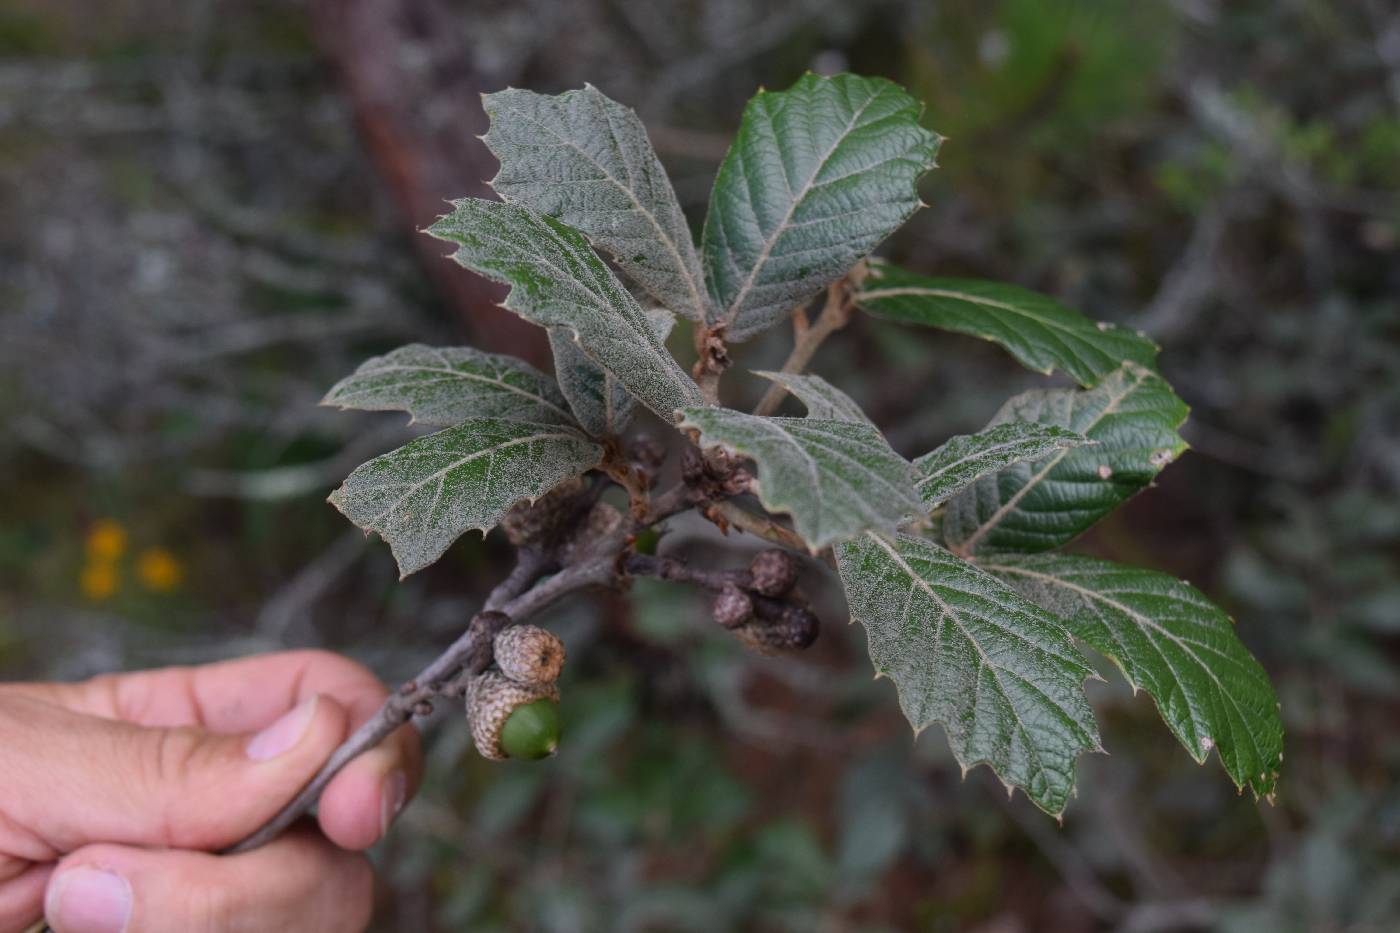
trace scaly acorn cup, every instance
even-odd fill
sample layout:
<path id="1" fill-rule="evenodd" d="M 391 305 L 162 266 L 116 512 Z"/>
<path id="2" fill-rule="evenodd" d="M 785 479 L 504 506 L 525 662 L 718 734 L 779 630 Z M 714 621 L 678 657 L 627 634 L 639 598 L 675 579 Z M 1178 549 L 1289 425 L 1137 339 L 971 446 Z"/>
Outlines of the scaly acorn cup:
<path id="1" fill-rule="evenodd" d="M 494 639 L 494 661 L 504 675 L 519 683 L 530 685 L 553 683 L 559 676 L 566 657 L 564 645 L 557 636 L 539 627 L 531 625 L 516 625 L 502 630 Z"/>
<path id="2" fill-rule="evenodd" d="M 482 674 L 471 682 L 467 697 L 467 716 L 475 745 L 482 756 L 497 761 L 513 758 L 536 759 L 553 755 L 558 745 L 560 732 L 557 708 L 559 693 L 556 684 L 521 684 L 492 669 Z"/>

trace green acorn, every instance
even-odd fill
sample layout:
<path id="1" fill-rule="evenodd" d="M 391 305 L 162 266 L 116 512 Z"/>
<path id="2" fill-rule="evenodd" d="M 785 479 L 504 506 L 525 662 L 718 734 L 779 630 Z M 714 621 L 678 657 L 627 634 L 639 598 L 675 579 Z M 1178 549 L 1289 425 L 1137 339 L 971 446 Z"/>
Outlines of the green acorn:
<path id="1" fill-rule="evenodd" d="M 467 697 L 467 714 L 474 742 L 481 755 L 492 760 L 504 760 L 509 758 L 536 759 L 552 755 L 558 747 L 560 732 L 558 709 L 559 692 L 555 683 L 535 684 L 518 683 L 496 670 L 489 670 L 472 681 Z"/>

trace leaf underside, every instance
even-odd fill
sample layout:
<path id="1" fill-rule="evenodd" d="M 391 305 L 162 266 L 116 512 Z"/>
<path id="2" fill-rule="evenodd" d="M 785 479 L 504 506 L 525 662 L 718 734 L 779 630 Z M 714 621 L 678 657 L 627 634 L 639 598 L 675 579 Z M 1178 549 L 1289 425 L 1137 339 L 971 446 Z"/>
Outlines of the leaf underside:
<path id="1" fill-rule="evenodd" d="M 1159 375 L 1135 363 L 1126 363 L 1092 389 L 1033 390 L 1010 399 L 991 421 L 991 426 L 1014 421 L 1030 421 L 1064 428 L 1096 442 L 1091 446 L 1060 450 L 1038 461 L 1017 463 L 977 480 L 948 501 L 943 526 L 945 539 L 955 552 L 965 555 L 998 552 L 1039 552 L 1066 544 L 1146 485 L 1187 446 L 1177 433 L 1189 410 Z"/>
<path id="2" fill-rule="evenodd" d="M 575 430 L 563 426 L 487 418 L 474 419 L 416 440 L 359 466 L 328 499 L 358 527 L 378 533 L 389 545 L 404 577 L 436 561 L 458 537 L 472 528 L 484 532 L 495 526 L 515 502 L 539 497 L 565 479 L 582 473 L 600 461 L 603 448 Z"/>
<path id="3" fill-rule="evenodd" d="M 577 230 L 522 206 L 475 199 L 453 201 L 454 210 L 427 229 L 430 234 L 460 246 L 452 258 L 469 269 L 512 286 L 504 306 L 531 321 L 554 330 L 565 330 L 592 360 L 626 387 L 629 393 L 669 423 L 676 409 L 703 402 L 698 388 L 663 346 L 645 312 Z"/>
<path id="4" fill-rule="evenodd" d="M 964 769 L 987 762 L 1005 784 L 1022 788 L 1039 807 L 1054 815 L 1062 812 L 1074 785 L 1074 762 L 1080 751 L 1100 749 L 1097 727 L 1082 687 L 1091 670 L 1058 620 L 1005 584 L 926 539 L 900 534 L 888 538 L 873 532 L 837 546 L 838 569 L 853 616 L 867 628 L 870 654 L 877 671 L 895 681 L 902 710 L 916 731 L 936 722 L 944 724 L 953 752 Z"/>
<path id="5" fill-rule="evenodd" d="M 1015 463 L 1037 459 L 1054 451 L 1081 446 L 1089 442 L 1084 436 L 1056 425 L 1019 421 L 1012 421 L 993 426 L 975 434 L 954 436 L 933 451 L 914 460 L 915 484 L 926 510 L 933 509 L 979 478 Z"/>
<path id="6" fill-rule="evenodd" d="M 750 100 L 735 139 L 718 172 L 703 233 L 702 253 L 709 290 L 728 341 L 741 342 L 787 318 L 789 311 L 844 274 L 920 207 L 915 182 L 933 165 L 940 138 L 918 125 L 922 106 L 899 87 L 885 80 L 844 74 L 828 78 L 807 74 L 785 92 L 761 92 Z"/>
<path id="7" fill-rule="evenodd" d="M 597 437 L 620 436 L 630 424 L 635 413 L 636 401 L 618 380 L 595 364 L 578 346 L 566 332 L 557 330 L 549 332 L 558 384 L 579 422 L 588 433 Z M 645 313 L 659 341 L 665 341 L 674 323 L 674 317 L 665 309 L 651 309 Z"/>
<path id="8" fill-rule="evenodd" d="M 700 430 L 704 445 L 721 445 L 753 459 L 758 468 L 759 499 L 767 509 L 791 514 L 795 529 L 814 552 L 837 541 L 848 539 L 868 529 L 892 529 L 919 512 L 919 503 L 912 486 L 910 465 L 891 449 L 879 431 L 868 424 L 810 418 L 763 417 L 722 408 L 686 408 L 681 427 Z"/>
<path id="9" fill-rule="evenodd" d="M 885 263 L 871 263 L 871 273 L 856 296 L 856 303 L 867 312 L 888 320 L 933 327 L 986 339 L 1000 344 L 1028 369 L 1047 374 L 1059 368 L 1087 388 L 1128 361 L 1154 369 L 1158 347 L 1148 338 L 1124 327 L 1092 320 L 1046 296 L 1005 283 L 971 279 L 919 276 Z"/>
<path id="10" fill-rule="evenodd" d="M 865 424 L 873 424 L 857 403 L 846 394 L 819 376 L 812 374 L 802 374 L 754 370 L 754 374 L 781 385 L 804 405 L 808 417 Z"/>
<path id="11" fill-rule="evenodd" d="M 487 353 L 468 347 L 432 347 L 414 343 L 368 360 L 329 391 L 321 404 L 361 410 L 401 410 L 409 413 L 413 423 L 447 427 L 473 416 L 568 425 L 575 423 L 564 398 L 550 377 L 517 358 Z"/>
<path id="12" fill-rule="evenodd" d="M 1193 587 L 1166 574 L 1076 555 L 1040 554 L 995 561 L 983 567 L 1063 619 L 1075 635 L 1121 667 L 1130 684 L 1151 694 L 1165 722 L 1196 761 L 1203 762 L 1213 747 L 1238 788 L 1247 786 L 1258 796 L 1272 796 L 1282 757 L 1282 728 L 1277 699 L 1265 671 L 1241 643 L 1228 616 Z"/>
<path id="13" fill-rule="evenodd" d="M 624 272 L 666 308 L 697 321 L 705 320 L 709 299 L 688 223 L 637 114 L 588 85 L 553 97 L 515 88 L 484 96 L 483 103 L 492 123 L 483 140 L 502 165 L 491 185 L 506 202 L 517 202 L 554 217 L 586 234 L 597 247 L 609 253 Z"/>

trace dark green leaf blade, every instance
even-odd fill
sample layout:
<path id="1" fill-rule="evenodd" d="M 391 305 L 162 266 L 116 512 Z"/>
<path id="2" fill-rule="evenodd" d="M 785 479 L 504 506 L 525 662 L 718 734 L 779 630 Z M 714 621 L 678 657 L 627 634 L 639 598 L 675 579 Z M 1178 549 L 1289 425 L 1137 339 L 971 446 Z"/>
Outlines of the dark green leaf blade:
<path id="1" fill-rule="evenodd" d="M 1257 796 L 1272 796 L 1282 757 L 1282 728 L 1277 699 L 1266 673 L 1239 640 L 1229 617 L 1195 588 L 1168 575 L 1077 555 L 1039 554 L 984 563 L 983 567 L 1066 621 L 1072 633 L 1118 664 L 1135 690 L 1140 688 L 1152 695 L 1165 722 L 1199 764 L 1214 748 L 1237 787 L 1249 787 Z"/>
<path id="2" fill-rule="evenodd" d="M 1008 786 L 1020 786 L 1037 805 L 1055 816 L 1062 812 L 1074 785 L 1074 762 L 1080 751 L 1100 749 L 1097 726 L 1082 687 L 1091 670 L 1057 619 L 1000 581 L 926 539 L 900 534 L 889 538 L 871 533 L 837 546 L 838 569 L 853 616 L 867 628 L 870 654 L 877 671 L 894 679 L 902 709 L 916 731 L 936 722 L 944 724 L 953 751 L 964 770 L 985 761 Z"/>
<path id="3" fill-rule="evenodd" d="M 1084 386 L 1092 386 L 1127 360 L 1154 369 L 1158 347 L 1148 338 L 1126 328 L 1092 320 L 1046 296 L 1009 284 L 971 279 L 919 276 L 885 263 L 871 263 L 871 273 L 855 297 L 859 307 L 883 319 L 955 331 L 999 343 L 1027 368 L 1048 374 L 1058 367 Z"/>
<path id="4" fill-rule="evenodd" d="M 738 134 L 719 170 L 704 228 L 702 252 L 707 280 L 728 340 L 741 342 L 785 319 L 793 308 L 845 273 L 920 207 L 915 182 L 933 165 L 940 138 L 918 125 L 922 106 L 894 83 L 846 74 L 827 78 L 807 73 L 786 92 L 760 92 L 748 102 Z"/>
<path id="5" fill-rule="evenodd" d="M 620 436 L 630 424 L 635 412 L 636 401 L 616 378 L 600 368 L 584 353 L 566 332 L 550 331 L 550 343 L 555 361 L 555 369 L 560 387 L 579 422 L 588 433 L 596 437 Z M 659 341 L 665 341 L 674 323 L 674 317 L 665 309 L 652 309 L 645 312 Z"/>
<path id="6" fill-rule="evenodd" d="M 1063 450 L 1091 443 L 1082 435 L 1058 426 L 1031 422 L 1011 421 L 988 428 L 976 434 L 953 436 L 932 452 L 915 459 L 916 485 L 927 511 L 933 509 L 982 476 L 1018 462 L 1035 460 L 1057 450 Z"/>
<path id="7" fill-rule="evenodd" d="M 857 423 L 872 424 L 869 418 L 854 400 L 821 377 L 814 374 L 802 374 L 754 370 L 754 374 L 781 385 L 805 406 L 808 417 Z"/>

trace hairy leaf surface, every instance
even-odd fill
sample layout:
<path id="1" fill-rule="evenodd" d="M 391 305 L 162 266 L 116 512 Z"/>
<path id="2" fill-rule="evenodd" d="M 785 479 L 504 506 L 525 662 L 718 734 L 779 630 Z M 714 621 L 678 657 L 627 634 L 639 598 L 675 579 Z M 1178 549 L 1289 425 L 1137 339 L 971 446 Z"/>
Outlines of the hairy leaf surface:
<path id="1" fill-rule="evenodd" d="M 1095 441 L 1094 445 L 1062 450 L 1031 463 L 1018 463 L 977 480 L 949 501 L 944 518 L 944 536 L 956 553 L 966 554 L 1005 551 L 1036 552 L 1064 545 L 1147 484 L 1187 446 L 1177 433 L 1189 410 L 1159 375 L 1135 363 L 1127 363 L 1092 389 L 1032 390 L 1009 400 L 991 422 L 991 426 L 1014 421 L 1030 421 L 1064 428 Z"/>
<path id="2" fill-rule="evenodd" d="M 1036 804 L 1051 814 L 1061 813 L 1074 785 L 1074 761 L 1081 751 L 1099 749 L 1097 726 L 1081 685 L 1092 672 L 1057 619 L 1005 584 L 926 539 L 900 534 L 890 537 L 869 533 L 837 547 L 838 568 L 852 615 L 867 628 L 870 654 L 878 672 L 894 680 L 903 712 L 917 731 L 935 722 L 944 724 L 953 751 L 964 769 L 987 762 L 1005 784 L 1021 787 Z"/>
<path id="3" fill-rule="evenodd" d="M 552 330 L 565 329 L 589 357 L 626 387 L 629 393 L 669 423 L 678 408 L 701 403 L 700 390 L 659 341 L 645 312 L 589 245 L 584 235 L 555 219 L 521 206 L 475 199 L 453 201 L 454 210 L 427 229 L 429 233 L 460 246 L 452 258 L 469 269 L 512 286 L 503 306 Z"/>
<path id="4" fill-rule="evenodd" d="M 1151 693 L 1164 720 L 1197 762 L 1203 762 L 1213 747 L 1237 786 L 1249 786 L 1256 795 L 1272 795 L 1282 755 L 1282 727 L 1276 696 L 1265 672 L 1240 641 L 1228 616 L 1195 588 L 1168 575 L 1077 555 L 1041 554 L 996 561 L 982 566 L 1065 620 L 1073 633 L 1121 667 L 1132 687 Z"/>
<path id="5" fill-rule="evenodd" d="M 357 526 L 377 533 L 389 544 L 403 576 L 432 564 L 461 535 L 472 528 L 485 532 L 496 525 L 515 501 L 537 498 L 563 480 L 583 472 L 599 463 L 603 448 L 575 430 L 555 424 L 539 424 L 499 419 L 474 419 L 416 440 L 359 466 L 328 499 Z"/>
<path id="6" fill-rule="evenodd" d="M 914 460 L 916 475 L 915 484 L 927 510 L 931 510 L 979 478 L 1014 463 L 1037 459 L 1051 452 L 1081 446 L 1089 442 L 1083 435 L 1054 425 L 1020 421 L 1013 421 L 988 428 L 976 434 L 951 436 L 941 447 Z"/>
<path id="7" fill-rule="evenodd" d="M 705 321 L 708 304 L 706 288 L 690 230 L 671 185 L 635 112 L 589 86 L 552 96 L 514 88 L 484 96 L 483 102 L 492 124 L 483 139 L 502 165 L 491 186 L 508 202 L 518 202 L 581 230 L 601 249 L 611 254 L 621 269 L 666 308 L 698 321 Z"/>
<path id="8" fill-rule="evenodd" d="M 797 532 L 813 551 L 871 529 L 892 529 L 919 512 L 919 501 L 913 489 L 910 464 L 893 451 L 878 430 L 866 423 L 810 418 L 763 417 L 720 408 L 685 408 L 682 427 L 699 429 L 704 445 L 723 445 L 753 459 L 758 468 L 759 499 L 768 509 L 791 514 Z"/>
<path id="9" fill-rule="evenodd" d="M 807 417 L 867 424 L 873 423 L 854 400 L 821 377 L 813 374 L 801 374 L 754 370 L 754 374 L 781 385 L 806 406 Z"/>
<path id="10" fill-rule="evenodd" d="M 550 332 L 550 343 L 554 355 L 556 375 L 560 386 L 579 422 L 589 434 L 599 437 L 622 435 L 631 422 L 635 411 L 636 401 L 616 378 L 600 368 L 581 350 L 568 334 L 556 330 Z M 674 323 L 674 317 L 664 309 L 652 309 L 645 312 L 659 341 L 665 341 Z"/>
<path id="11" fill-rule="evenodd" d="M 915 183 L 933 165 L 940 138 L 919 125 L 921 105 L 896 85 L 882 79 L 842 75 L 827 78 L 807 73 L 786 92 L 759 92 L 747 105 L 738 134 L 719 170 L 703 233 L 703 255 L 709 288 L 728 339 L 740 342 L 787 318 L 791 309 L 843 275 L 920 206 Z"/>
<path id="12" fill-rule="evenodd" d="M 1154 369 L 1158 347 L 1149 339 L 1129 329 L 1102 322 L 1096 322 L 1046 296 L 1009 284 L 971 279 L 919 276 L 885 263 L 871 263 L 871 273 L 856 296 L 857 304 L 868 312 L 885 319 L 963 333 L 999 343 L 1027 368 L 1047 374 L 1058 368 L 1086 387 L 1092 386 L 1127 360 Z"/>
<path id="13" fill-rule="evenodd" d="M 490 354 L 468 347 L 432 347 L 413 343 L 365 362 L 351 375 L 340 381 L 328 392 L 321 404 L 361 410 L 401 410 L 409 413 L 413 422 L 442 427 L 476 416 L 542 423 L 574 424 L 574 418 L 553 379 L 523 361 L 510 356 Z"/>

